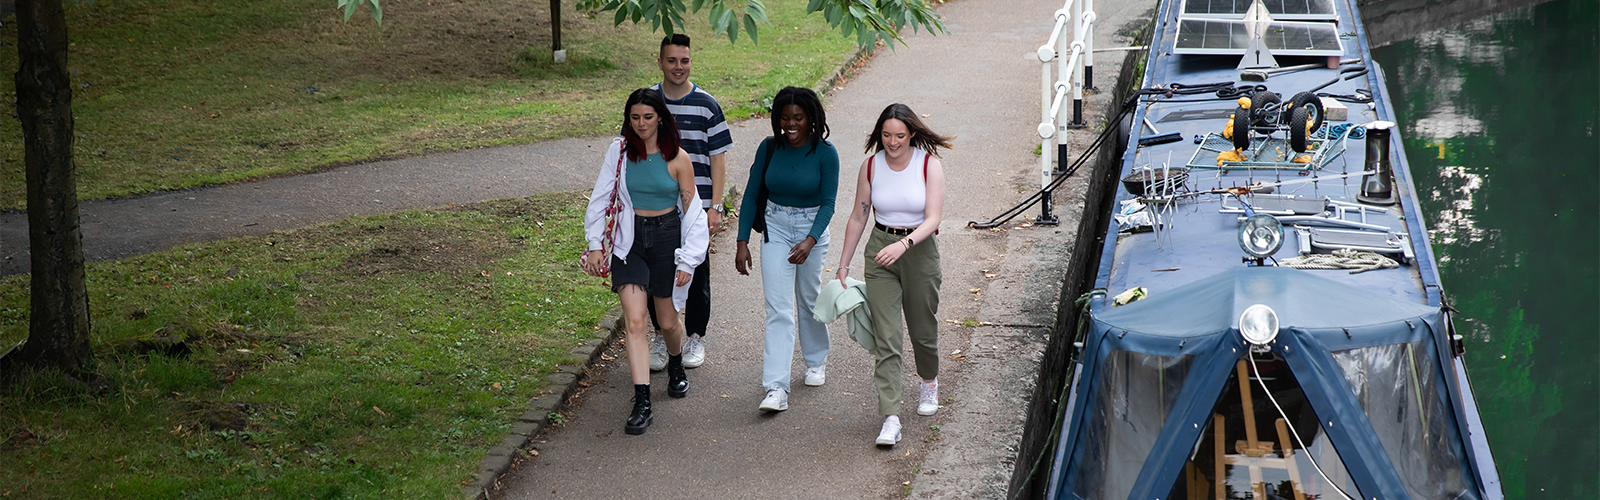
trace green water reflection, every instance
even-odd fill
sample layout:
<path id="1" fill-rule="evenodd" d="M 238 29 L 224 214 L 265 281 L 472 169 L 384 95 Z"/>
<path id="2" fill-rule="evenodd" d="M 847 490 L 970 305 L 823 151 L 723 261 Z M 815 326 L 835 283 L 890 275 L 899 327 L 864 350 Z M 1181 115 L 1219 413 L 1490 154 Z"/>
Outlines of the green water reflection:
<path id="1" fill-rule="evenodd" d="M 1374 50 L 1374 56 L 1385 70 L 1410 163 L 1449 299 L 1458 310 L 1457 325 L 1466 337 L 1467 362 L 1507 498 L 1600 498 L 1600 329 L 1600 136 L 1600 49 L 1600 8 L 1594 0 L 1558 0 L 1481 19 Z"/>

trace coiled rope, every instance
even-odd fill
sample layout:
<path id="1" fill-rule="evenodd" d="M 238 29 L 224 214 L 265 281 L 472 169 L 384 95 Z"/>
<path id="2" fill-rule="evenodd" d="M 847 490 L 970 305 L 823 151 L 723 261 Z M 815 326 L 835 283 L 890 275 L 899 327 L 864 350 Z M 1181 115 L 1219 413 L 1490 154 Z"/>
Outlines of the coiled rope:
<path id="1" fill-rule="evenodd" d="M 1351 269 L 1350 274 L 1356 274 L 1372 270 L 1392 268 L 1398 267 L 1398 262 L 1375 252 L 1346 249 L 1339 249 L 1330 254 L 1310 254 L 1298 256 L 1281 261 L 1278 265 L 1298 269 Z"/>

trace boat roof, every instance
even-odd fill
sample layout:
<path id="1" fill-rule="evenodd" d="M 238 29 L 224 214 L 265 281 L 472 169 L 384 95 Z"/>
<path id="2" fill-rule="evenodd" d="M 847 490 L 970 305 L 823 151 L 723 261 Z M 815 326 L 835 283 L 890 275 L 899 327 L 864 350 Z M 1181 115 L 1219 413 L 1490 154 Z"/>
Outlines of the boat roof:
<path id="1" fill-rule="evenodd" d="M 1121 177 L 1146 169 L 1189 167 L 1187 189 L 1201 191 L 1263 183 L 1278 184 L 1272 195 L 1360 205 L 1366 146 L 1363 124 L 1394 120 L 1379 67 L 1362 43 L 1345 43 L 1343 59 L 1365 64 L 1368 73 L 1324 87 L 1320 93 L 1344 96 L 1372 95 L 1371 103 L 1345 102 L 1346 120 L 1328 120 L 1329 128 L 1343 127 L 1343 141 L 1327 141 L 1329 150 L 1316 168 L 1257 167 L 1216 168 L 1217 137 L 1238 105 L 1235 100 L 1208 99 L 1215 95 L 1157 97 L 1140 102 L 1133 116 L 1133 130 L 1122 158 Z M 1241 202 L 1229 195 L 1203 194 L 1184 198 L 1160 212 L 1160 231 L 1119 234 L 1120 226 L 1111 224 L 1097 281 L 1112 297 L 1134 287 L 1144 287 L 1150 296 L 1242 264 L 1237 230 L 1241 214 L 1220 212 L 1227 207 L 1240 207 Z M 1399 267 L 1351 274 L 1347 270 L 1318 272 L 1326 277 L 1422 304 L 1440 306 L 1439 277 L 1397 130 L 1392 132 L 1388 160 L 1394 171 L 1393 191 L 1400 202 L 1391 206 L 1365 205 L 1364 213 L 1347 212 L 1343 218 L 1405 235 L 1412 259 Z M 1171 55 L 1150 58 L 1142 87 L 1200 86 L 1221 81 L 1243 85 L 1237 56 Z M 1292 95 L 1340 78 L 1340 70 L 1321 68 L 1274 74 L 1258 84 L 1288 101 Z M 1296 255 L 1302 248 L 1292 223 L 1285 223 L 1285 242 L 1275 258 L 1280 260 Z M 1168 22 L 1158 32 L 1151 50 L 1170 54 L 1177 23 Z M 1145 120 L 1161 134 L 1179 132 L 1183 141 L 1139 147 L 1139 139 L 1156 135 Z M 1349 9 L 1337 9 L 1339 31 L 1350 34 L 1355 29 Z M 1283 65 L 1325 62 L 1327 58 L 1278 58 Z M 1130 192 L 1124 185 L 1114 196 L 1119 204 L 1146 194 Z M 1112 307 L 1109 297 L 1094 302 L 1096 311 Z M 1305 229 L 1338 230 L 1345 228 L 1304 226 Z M 1163 19 L 1173 19 L 1170 7 L 1162 12 Z M 1282 141 L 1267 147 L 1289 149 Z M 1208 138 L 1204 144 L 1195 144 L 1194 137 Z"/>
<path id="2" fill-rule="evenodd" d="M 1242 310 L 1257 303 L 1270 306 L 1281 322 L 1277 343 L 1255 349 L 1286 361 L 1325 424 L 1324 431 L 1346 461 L 1365 462 L 1349 471 L 1365 497 L 1406 498 L 1415 478 L 1402 480 L 1379 438 L 1353 431 L 1373 432 L 1374 426 L 1352 394 L 1336 352 L 1393 344 L 1417 345 L 1432 364 L 1418 375 L 1433 380 L 1450 429 L 1441 447 L 1463 470 L 1465 484 L 1484 498 L 1499 498 L 1498 480 L 1485 442 L 1469 438 L 1467 428 L 1482 429 L 1451 336 L 1434 257 L 1397 130 L 1389 129 L 1387 154 L 1380 157 L 1393 169 L 1393 205 L 1374 204 L 1362 194 L 1368 163 L 1368 130 L 1394 118 L 1381 67 L 1371 57 L 1353 0 L 1332 0 L 1331 22 L 1339 37 L 1341 55 L 1276 57 L 1280 66 L 1316 64 L 1321 67 L 1273 73 L 1263 82 L 1245 81 L 1240 57 L 1180 51 L 1184 9 L 1195 10 L 1194 1 L 1164 0 L 1158 13 L 1141 88 L 1173 90 L 1146 92 L 1135 108 L 1114 198 L 1118 215 L 1136 214 L 1143 207 L 1144 223 L 1110 223 L 1095 282 L 1105 293 L 1089 300 L 1090 326 L 1084 333 L 1049 489 L 1052 497 L 1077 498 L 1074 470 L 1097 445 L 1085 422 L 1130 408 L 1108 408 L 1094 391 L 1101 385 L 1102 365 L 1118 352 L 1186 359 L 1181 394 L 1161 408 L 1173 414 L 1154 423 L 1161 435 L 1145 457 L 1118 456 L 1138 473 L 1128 498 L 1163 498 L 1185 460 L 1192 458 L 1202 424 L 1237 362 L 1251 350 L 1238 333 Z M 1302 91 L 1319 92 L 1347 113 L 1309 137 L 1308 164 L 1295 164 L 1286 131 L 1251 140 L 1260 153 L 1243 162 L 1219 161 L 1217 154 L 1234 146 L 1221 135 L 1240 103 L 1211 94 L 1189 94 L 1186 89 L 1257 84 L 1287 101 Z M 1400 265 L 1375 269 L 1290 269 L 1279 265 L 1300 254 L 1326 254 L 1336 248 L 1363 249 L 1373 246 Z M 1259 210 L 1283 220 L 1283 247 L 1260 267 L 1250 262 L 1239 241 L 1241 222 Z M 1125 181 L 1138 177 L 1184 179 L 1175 192 Z M 1272 193 L 1229 194 L 1228 187 L 1271 185 Z M 1142 139 L 1177 133 L 1179 141 L 1141 145 Z M 1117 295 L 1147 297 L 1119 307 Z"/>

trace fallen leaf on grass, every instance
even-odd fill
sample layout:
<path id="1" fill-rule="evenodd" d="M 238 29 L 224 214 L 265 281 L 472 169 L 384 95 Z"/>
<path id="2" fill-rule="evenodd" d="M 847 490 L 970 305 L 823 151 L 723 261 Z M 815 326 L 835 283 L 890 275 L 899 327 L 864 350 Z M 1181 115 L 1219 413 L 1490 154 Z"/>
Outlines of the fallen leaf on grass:
<path id="1" fill-rule="evenodd" d="M 388 414 L 382 411 L 379 407 L 373 405 L 372 409 L 376 412 L 382 416 L 386 417 L 390 416 Z"/>

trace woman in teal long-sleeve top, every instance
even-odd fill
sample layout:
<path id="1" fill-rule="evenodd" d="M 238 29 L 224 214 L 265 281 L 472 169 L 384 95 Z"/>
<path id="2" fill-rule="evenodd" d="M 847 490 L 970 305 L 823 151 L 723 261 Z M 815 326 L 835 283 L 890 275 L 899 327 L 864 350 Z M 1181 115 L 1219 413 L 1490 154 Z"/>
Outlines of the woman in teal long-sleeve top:
<path id="1" fill-rule="evenodd" d="M 816 94 L 809 89 L 787 87 L 774 96 L 772 120 L 773 135 L 758 148 L 741 207 L 735 264 L 739 274 L 748 275 L 753 261 L 747 244 L 757 210 L 765 216 L 766 230 L 762 240 L 761 268 L 767 316 L 762 381 L 766 395 L 758 408 L 768 412 L 786 411 L 796 331 L 807 368 L 804 382 L 811 387 L 823 385 L 829 344 L 827 326 L 814 319 L 812 310 L 820 289 L 822 267 L 830 240 L 827 227 L 833 215 L 839 175 L 839 162 L 836 148 L 826 140 L 829 132 L 824 111 Z M 759 191 L 766 189 L 769 199 L 764 207 L 755 206 Z"/>

